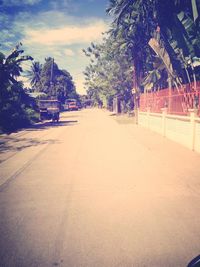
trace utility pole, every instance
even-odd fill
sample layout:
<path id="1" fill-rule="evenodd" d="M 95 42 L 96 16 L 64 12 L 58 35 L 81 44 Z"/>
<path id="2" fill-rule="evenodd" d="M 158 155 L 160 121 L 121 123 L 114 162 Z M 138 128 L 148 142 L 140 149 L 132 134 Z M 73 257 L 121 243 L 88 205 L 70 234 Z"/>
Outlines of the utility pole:
<path id="1" fill-rule="evenodd" d="M 139 93 L 137 88 L 136 90 L 135 86 L 132 90 L 132 94 L 134 99 L 134 104 L 135 118 L 135 123 L 138 124 L 138 108 L 139 108 L 138 104 L 139 98 Z"/>
<path id="2" fill-rule="evenodd" d="M 53 91 L 53 74 L 54 62 L 54 58 L 52 58 L 51 69 L 50 83 L 50 95 L 52 99 Z"/>

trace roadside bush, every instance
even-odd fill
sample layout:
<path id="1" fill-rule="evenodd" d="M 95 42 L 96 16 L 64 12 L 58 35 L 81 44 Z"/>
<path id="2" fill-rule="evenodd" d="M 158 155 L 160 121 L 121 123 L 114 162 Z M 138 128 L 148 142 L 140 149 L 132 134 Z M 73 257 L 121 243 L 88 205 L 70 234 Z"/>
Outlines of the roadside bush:
<path id="1" fill-rule="evenodd" d="M 25 109 L 25 112 L 31 124 L 34 123 L 39 122 L 40 120 L 39 112 L 36 111 L 29 107 Z"/>
<path id="2" fill-rule="evenodd" d="M 17 78 L 21 76 L 22 70 L 21 63 L 25 61 L 33 60 L 33 57 L 21 55 L 25 52 L 21 48 L 22 44 L 20 42 L 12 51 L 8 56 L 6 56 L 0 52 L 0 132 L 10 132 L 20 128 L 25 127 L 31 124 L 37 117 L 31 105 L 31 99 L 24 91 L 22 82 L 19 82 Z"/>
<path id="3" fill-rule="evenodd" d="M 0 128 L 1 132 L 10 132 L 15 130 L 29 125 L 30 123 L 30 122 L 23 109 L 21 109 L 21 107 L 14 105 L 13 105 L 10 103 L 3 107 L 0 112 Z"/>
<path id="4" fill-rule="evenodd" d="M 28 127 L 29 126 L 33 123 L 39 121 L 39 115 L 31 106 L 31 98 L 24 92 L 22 87 L 20 83 L 18 83 L 11 86 L 8 86 L 7 90 L 2 90 L 1 92 L 3 93 L 0 98 L 0 131 L 1 133 L 6 132 L 8 133 L 24 127 Z"/>

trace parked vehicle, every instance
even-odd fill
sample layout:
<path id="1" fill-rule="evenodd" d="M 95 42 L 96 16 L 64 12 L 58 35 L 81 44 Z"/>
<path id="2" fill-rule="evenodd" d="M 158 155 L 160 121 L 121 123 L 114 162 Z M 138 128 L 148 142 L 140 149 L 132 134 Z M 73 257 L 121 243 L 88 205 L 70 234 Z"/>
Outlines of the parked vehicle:
<path id="1" fill-rule="evenodd" d="M 74 99 L 68 99 L 65 101 L 64 110 L 71 111 L 78 110 L 78 105 L 76 100 Z"/>
<path id="2" fill-rule="evenodd" d="M 53 122 L 56 121 L 58 122 L 59 121 L 60 109 L 60 102 L 57 100 L 40 100 L 39 103 L 40 115 L 40 119 L 43 120 L 52 120 Z"/>

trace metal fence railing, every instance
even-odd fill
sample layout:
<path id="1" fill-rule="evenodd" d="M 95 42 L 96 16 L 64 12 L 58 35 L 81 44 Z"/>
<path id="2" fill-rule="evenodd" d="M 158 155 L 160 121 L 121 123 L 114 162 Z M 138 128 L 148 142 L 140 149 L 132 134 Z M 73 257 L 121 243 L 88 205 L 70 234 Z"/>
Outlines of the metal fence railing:
<path id="1" fill-rule="evenodd" d="M 168 111 L 169 114 L 185 115 L 189 115 L 190 108 L 191 109 L 196 109 L 197 111 L 198 116 L 200 116 L 200 82 L 197 82 L 196 86 L 195 87 L 197 88 L 194 88 L 194 84 L 189 84 L 181 86 L 183 87 L 169 89 L 169 88 L 154 92 L 146 93 L 140 95 L 140 99 L 139 103 L 140 111 L 145 111 L 149 110 L 151 112 L 160 113 L 162 112 L 162 108 L 166 107 Z"/>

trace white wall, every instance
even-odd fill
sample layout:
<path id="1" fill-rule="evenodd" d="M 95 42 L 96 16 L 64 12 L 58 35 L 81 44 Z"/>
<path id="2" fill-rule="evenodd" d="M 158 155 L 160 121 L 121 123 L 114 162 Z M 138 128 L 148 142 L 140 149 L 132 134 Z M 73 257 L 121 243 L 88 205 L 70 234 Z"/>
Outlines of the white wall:
<path id="1" fill-rule="evenodd" d="M 166 137 L 167 137 L 172 140 L 180 143 L 190 148 L 191 144 L 190 136 L 191 132 L 191 125 L 190 120 L 181 120 L 173 118 L 169 117 L 171 118 L 166 117 Z"/>
<path id="2" fill-rule="evenodd" d="M 138 117 L 138 124 L 145 127 L 149 128 L 149 129 L 159 133 L 166 137 L 187 147 L 195 151 L 200 153 L 200 118 L 195 116 L 194 110 L 191 110 L 191 116 L 183 116 L 171 115 L 167 114 L 167 110 L 163 108 L 163 113 L 161 113 L 139 112 Z"/>
<path id="3" fill-rule="evenodd" d="M 194 150 L 200 153 L 200 120 L 197 121 L 195 127 L 196 125 L 195 130 L 195 145 Z"/>
<path id="4" fill-rule="evenodd" d="M 149 114 L 149 124 L 151 127 L 151 129 L 159 133 L 162 133 L 162 117 L 160 116 L 155 115 L 151 114 Z"/>

